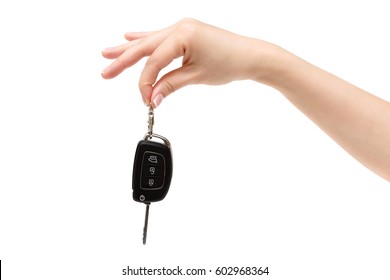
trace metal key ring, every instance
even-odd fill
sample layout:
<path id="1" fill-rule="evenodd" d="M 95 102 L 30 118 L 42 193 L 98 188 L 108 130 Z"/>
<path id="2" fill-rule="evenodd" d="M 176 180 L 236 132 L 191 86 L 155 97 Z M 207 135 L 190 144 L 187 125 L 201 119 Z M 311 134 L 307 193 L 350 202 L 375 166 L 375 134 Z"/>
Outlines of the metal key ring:
<path id="1" fill-rule="evenodd" d="M 161 139 L 167 147 L 170 147 L 171 145 L 168 139 L 160 135 L 156 134 L 151 134 L 147 133 L 146 135 L 145 133 L 144 140 L 148 141 L 152 141 L 150 139 L 154 138 L 153 137 Z"/>

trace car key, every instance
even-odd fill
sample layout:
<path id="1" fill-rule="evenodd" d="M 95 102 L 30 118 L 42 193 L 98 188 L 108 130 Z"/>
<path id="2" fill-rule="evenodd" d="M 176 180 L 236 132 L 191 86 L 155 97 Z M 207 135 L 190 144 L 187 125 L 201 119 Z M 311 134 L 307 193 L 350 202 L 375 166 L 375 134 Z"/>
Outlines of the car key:
<path id="1" fill-rule="evenodd" d="M 134 160 L 132 184 L 133 194 L 133 198 L 135 201 L 145 203 L 146 205 L 145 219 L 143 233 L 143 244 L 146 244 L 149 211 L 150 203 L 159 201 L 164 199 L 168 192 L 172 176 L 172 159 L 170 142 L 165 137 L 153 133 L 154 117 L 153 109 L 150 105 L 149 112 L 149 122 L 148 133 L 145 135 L 143 140 L 139 141 L 136 151 Z M 152 141 L 159 138 L 160 142 Z"/>

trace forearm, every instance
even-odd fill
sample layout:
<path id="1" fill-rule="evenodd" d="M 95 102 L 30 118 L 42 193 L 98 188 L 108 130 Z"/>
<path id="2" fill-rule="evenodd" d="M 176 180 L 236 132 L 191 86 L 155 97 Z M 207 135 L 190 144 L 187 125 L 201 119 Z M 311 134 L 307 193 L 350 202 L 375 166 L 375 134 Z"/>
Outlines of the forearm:
<path id="1" fill-rule="evenodd" d="M 277 89 L 292 103 L 349 153 L 367 167 L 390 182 L 390 103 L 368 93 L 341 79 L 308 63 L 293 55 L 279 48 L 277 54 L 269 65 L 270 74 L 261 81 Z"/>

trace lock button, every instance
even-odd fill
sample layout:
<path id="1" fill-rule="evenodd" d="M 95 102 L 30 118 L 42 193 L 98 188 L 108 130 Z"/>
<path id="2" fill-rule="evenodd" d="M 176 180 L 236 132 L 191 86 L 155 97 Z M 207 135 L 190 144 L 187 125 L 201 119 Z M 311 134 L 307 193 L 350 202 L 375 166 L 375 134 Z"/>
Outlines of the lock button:
<path id="1" fill-rule="evenodd" d="M 163 155 L 159 154 L 159 153 L 147 151 L 147 152 L 144 153 L 143 160 L 143 164 L 147 164 L 163 166 L 165 161 Z"/>

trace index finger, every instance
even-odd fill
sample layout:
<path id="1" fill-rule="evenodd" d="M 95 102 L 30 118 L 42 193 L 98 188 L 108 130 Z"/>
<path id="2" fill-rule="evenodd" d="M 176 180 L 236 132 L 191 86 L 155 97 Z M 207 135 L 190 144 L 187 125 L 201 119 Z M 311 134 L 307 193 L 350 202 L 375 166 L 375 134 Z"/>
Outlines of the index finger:
<path id="1" fill-rule="evenodd" d="M 151 96 L 153 91 L 153 86 L 156 82 L 159 72 L 171 63 L 175 59 L 184 55 L 185 47 L 176 36 L 170 36 L 159 45 L 150 56 L 146 63 L 141 75 L 139 83 L 139 87 L 145 101 L 150 103 Z"/>

